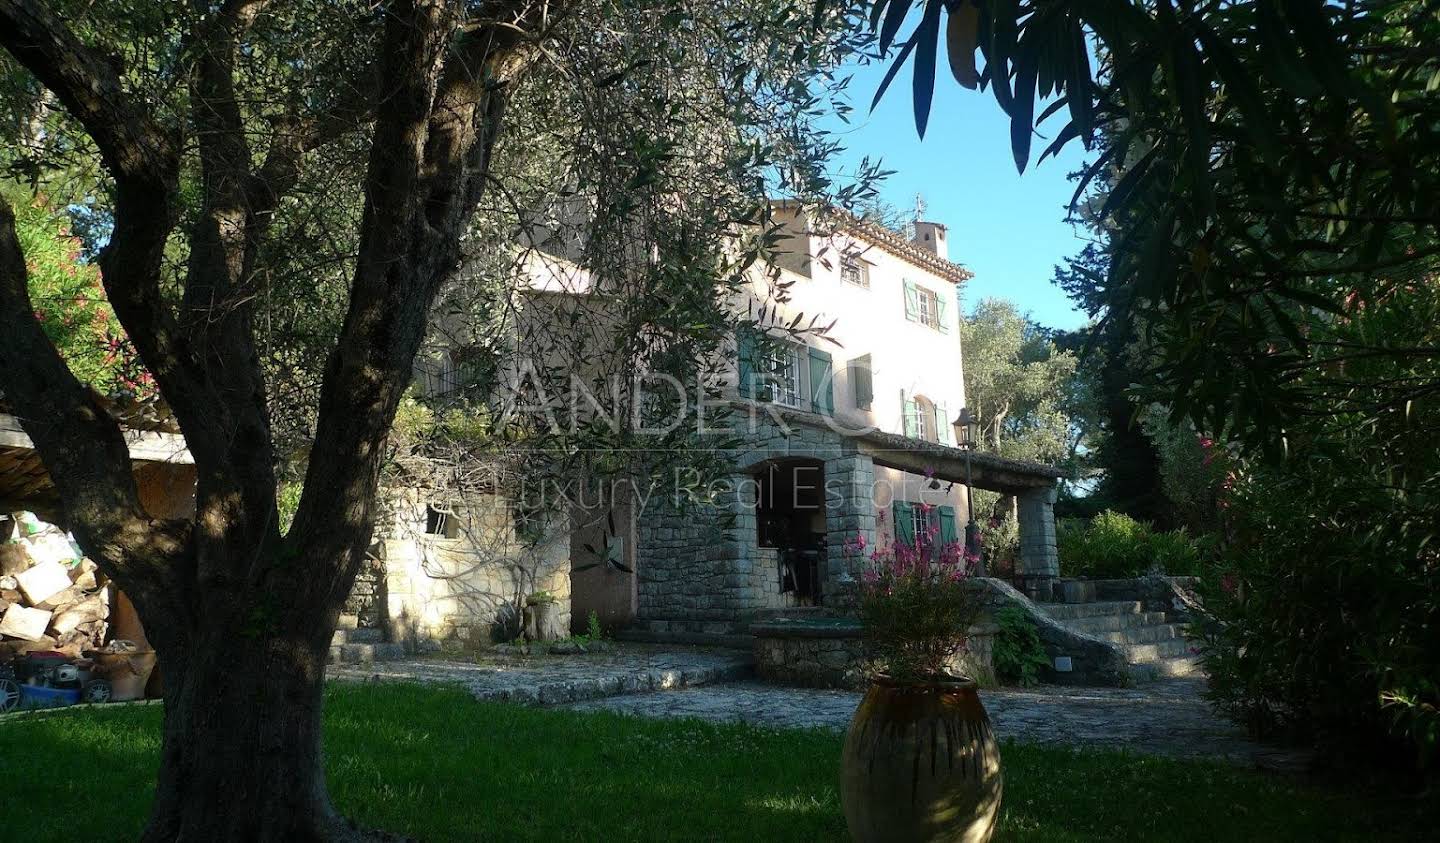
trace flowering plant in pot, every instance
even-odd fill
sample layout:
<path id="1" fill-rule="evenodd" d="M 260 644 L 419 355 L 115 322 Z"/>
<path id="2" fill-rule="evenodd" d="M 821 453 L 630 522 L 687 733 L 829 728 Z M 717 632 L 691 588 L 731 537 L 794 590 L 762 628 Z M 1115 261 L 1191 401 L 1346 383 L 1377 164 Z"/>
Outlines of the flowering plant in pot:
<path id="1" fill-rule="evenodd" d="M 842 762 L 842 801 L 850 832 L 857 841 L 959 841 L 982 843 L 991 837 L 998 817 L 1002 786 L 998 747 L 974 680 L 953 674 L 968 631 L 983 607 L 983 589 L 971 578 L 979 562 L 958 542 L 941 540 L 937 526 L 883 544 L 872 552 L 860 586 L 860 611 L 868 653 L 879 668 L 847 731 Z M 859 536 L 849 545 L 851 552 L 865 548 Z"/>

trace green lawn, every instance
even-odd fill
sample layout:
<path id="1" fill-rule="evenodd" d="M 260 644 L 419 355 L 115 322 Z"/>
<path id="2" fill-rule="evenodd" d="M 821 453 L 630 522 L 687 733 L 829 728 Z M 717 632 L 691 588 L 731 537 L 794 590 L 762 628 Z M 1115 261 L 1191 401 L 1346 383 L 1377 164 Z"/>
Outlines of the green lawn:
<path id="1" fill-rule="evenodd" d="M 332 792 L 342 810 L 363 823 L 430 840 L 839 840 L 846 835 L 835 788 L 841 738 L 836 734 L 567 713 L 476 703 L 461 691 L 401 685 L 331 687 L 327 706 L 327 747 Z M 1216 765 L 1011 744 L 1003 748 L 1007 781 L 1000 839 L 1014 841 L 1147 840 L 1410 840 L 1425 837 L 1413 808 L 1380 804 Z M 49 714 L 0 721 L 0 837 L 20 842 L 135 839 L 146 814 L 158 745 L 159 708 L 149 705 Z"/>

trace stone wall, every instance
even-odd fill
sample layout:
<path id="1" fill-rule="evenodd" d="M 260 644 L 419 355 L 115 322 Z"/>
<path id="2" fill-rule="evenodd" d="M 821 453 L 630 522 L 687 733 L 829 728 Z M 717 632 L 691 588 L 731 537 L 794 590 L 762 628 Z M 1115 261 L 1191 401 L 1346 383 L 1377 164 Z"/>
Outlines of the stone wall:
<path id="1" fill-rule="evenodd" d="M 384 626 L 389 638 L 412 646 L 426 639 L 439 641 L 448 649 L 470 649 L 514 637 L 520 630 L 525 596 L 545 590 L 555 596 L 561 630 L 570 627 L 570 568 L 568 518 L 555 518 L 524 537 L 518 535 L 510 508 L 504 499 L 494 494 L 470 494 L 460 501 L 437 492 L 413 489 L 390 489 L 386 497 L 387 513 L 378 526 L 373 554 L 383 566 Z M 441 533 L 427 533 L 427 505 L 438 502 L 455 507 L 459 525 Z"/>
<path id="2" fill-rule="evenodd" d="M 825 487 L 826 558 L 819 572 L 823 603 L 843 605 L 863 558 L 845 556 L 845 539 L 861 533 L 874 544 L 873 463 L 841 434 L 827 427 L 824 418 L 817 415 L 811 424 L 780 424 L 762 413 L 732 422 L 751 447 L 733 456 L 737 472 L 711 490 L 717 493 L 703 500 L 695 489 L 660 489 L 647 500 L 637 519 L 637 621 L 652 631 L 728 634 L 742 633 L 756 613 L 795 605 L 795 595 L 781 591 L 778 551 L 759 545 L 755 509 L 758 486 L 753 473 L 768 461 L 802 458 L 821 462 Z"/>
<path id="3" fill-rule="evenodd" d="M 794 619 L 777 618 L 752 624 L 756 672 L 762 678 L 790 685 L 835 688 L 863 688 L 878 671 L 877 665 L 866 654 L 863 639 L 863 627 L 857 620 L 845 618 L 816 618 Z M 994 635 L 998 628 L 988 621 L 981 621 L 969 630 L 966 650 L 952 659 L 951 674 L 967 676 L 986 686 L 993 685 L 995 681 L 992 663 Z"/>
<path id="4" fill-rule="evenodd" d="M 991 578 L 983 580 L 989 590 L 988 601 L 993 611 L 1007 605 L 1019 607 L 1034 622 L 1051 666 L 1041 674 L 1043 681 L 1055 684 L 1090 686 L 1123 686 L 1129 683 L 1129 670 L 1124 651 L 1114 643 L 1073 631 L 1049 616 L 1024 595 L 1003 581 Z M 1069 670 L 1056 670 L 1057 658 L 1069 664 Z"/>

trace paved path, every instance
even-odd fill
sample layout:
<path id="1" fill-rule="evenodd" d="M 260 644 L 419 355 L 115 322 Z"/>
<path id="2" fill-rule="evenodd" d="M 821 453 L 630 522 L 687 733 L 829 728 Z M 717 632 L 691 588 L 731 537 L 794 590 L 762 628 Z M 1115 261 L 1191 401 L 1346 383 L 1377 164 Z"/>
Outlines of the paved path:
<path id="1" fill-rule="evenodd" d="M 1287 760 L 1247 740 L 1243 732 L 1214 713 L 1200 695 L 1201 680 L 1185 679 L 1160 682 L 1131 689 L 1044 687 L 982 691 L 982 699 L 1000 736 L 1027 742 L 1110 748 L 1183 757 L 1212 757 L 1246 765 L 1287 766 Z M 752 681 L 742 681 L 695 688 L 594 700 L 565 706 L 575 710 L 607 710 L 654 717 L 688 717 L 721 721 L 739 721 L 774 727 L 813 727 L 844 730 L 861 698 L 858 692 L 793 688 Z"/>
<path id="2" fill-rule="evenodd" d="M 747 652 L 716 648 L 661 646 L 630 643 L 610 646 L 605 652 L 524 656 L 487 653 L 466 662 L 439 657 L 329 668 L 329 678 L 345 681 L 404 681 L 463 685 L 481 701 L 510 701 L 531 704 L 553 704 L 688 687 L 701 684 L 742 679 L 753 674 L 752 660 Z"/>
<path id="3" fill-rule="evenodd" d="M 343 681 L 414 681 L 464 685 L 478 700 L 548 705 L 583 711 L 605 710 L 650 717 L 694 718 L 781 727 L 846 729 L 862 695 L 857 692 L 787 687 L 754 680 L 749 654 L 737 650 L 621 643 L 597 653 L 529 656 L 489 653 L 468 661 L 434 658 L 331 668 L 331 677 Z M 1205 757 L 1275 769 L 1294 769 L 1303 765 L 1304 757 L 1265 748 L 1248 741 L 1242 731 L 1213 712 L 1201 695 L 1202 679 L 1172 679 L 1127 689 L 1044 686 L 1033 689 L 998 689 L 982 691 L 982 698 L 1000 736 L 1024 742 L 1119 749 L 1181 757 Z"/>

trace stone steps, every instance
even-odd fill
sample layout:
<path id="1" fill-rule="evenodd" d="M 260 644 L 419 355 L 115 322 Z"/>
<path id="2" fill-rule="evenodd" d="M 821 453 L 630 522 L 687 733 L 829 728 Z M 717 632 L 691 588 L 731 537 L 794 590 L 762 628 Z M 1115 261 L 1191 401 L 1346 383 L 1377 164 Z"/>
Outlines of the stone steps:
<path id="1" fill-rule="evenodd" d="M 1086 603 L 1040 604 L 1042 610 L 1070 630 L 1117 645 L 1123 652 L 1129 665 L 1132 679 L 1138 681 L 1197 675 L 1201 674 L 1201 663 L 1186 635 L 1186 625 L 1171 623 L 1166 612 L 1146 612 L 1138 601 L 1100 601 Z"/>
<path id="2" fill-rule="evenodd" d="M 1119 615 L 1133 615 L 1142 613 L 1142 604 L 1138 601 L 1104 601 L 1100 602 L 1055 604 L 1051 603 L 1039 604 L 1042 609 L 1053 618 L 1062 622 L 1067 621 L 1088 618 Z"/>
<path id="3" fill-rule="evenodd" d="M 1076 631 L 1098 636 L 1103 633 L 1134 629 L 1166 624 L 1168 619 L 1164 612 L 1143 612 L 1135 614 L 1110 614 L 1073 619 L 1055 618 L 1061 623 Z"/>
<path id="4" fill-rule="evenodd" d="M 1151 681 L 1166 678 L 1178 678 L 1203 675 L 1203 668 L 1199 658 L 1192 656 L 1159 659 L 1153 662 L 1131 663 L 1131 678 L 1138 681 Z"/>
<path id="5" fill-rule="evenodd" d="M 382 630 L 371 628 L 359 628 L 358 617 L 354 615 L 340 615 L 329 652 L 329 663 L 337 665 L 368 665 L 380 661 L 394 661 L 406 659 L 407 655 L 403 645 L 397 642 L 384 642 Z"/>
<path id="6" fill-rule="evenodd" d="M 1185 626 L 1180 624 L 1167 623 L 1162 620 L 1148 624 L 1138 625 L 1117 630 L 1086 631 L 1087 633 L 1104 640 L 1114 643 L 1127 645 L 1159 643 L 1174 640 L 1185 640 Z"/>

